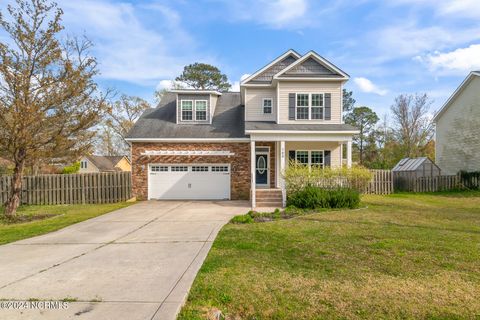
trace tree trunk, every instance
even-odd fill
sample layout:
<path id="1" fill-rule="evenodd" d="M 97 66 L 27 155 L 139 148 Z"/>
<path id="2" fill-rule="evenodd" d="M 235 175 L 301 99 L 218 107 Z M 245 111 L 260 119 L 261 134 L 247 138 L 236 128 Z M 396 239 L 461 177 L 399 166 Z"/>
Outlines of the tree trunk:
<path id="1" fill-rule="evenodd" d="M 4 212 L 6 217 L 11 219 L 16 216 L 16 212 L 20 204 L 22 188 L 23 173 L 25 165 L 25 152 L 20 150 L 18 157 L 15 162 L 15 166 L 13 176 L 11 183 L 11 188 L 9 197 L 5 205 L 5 210 Z"/>

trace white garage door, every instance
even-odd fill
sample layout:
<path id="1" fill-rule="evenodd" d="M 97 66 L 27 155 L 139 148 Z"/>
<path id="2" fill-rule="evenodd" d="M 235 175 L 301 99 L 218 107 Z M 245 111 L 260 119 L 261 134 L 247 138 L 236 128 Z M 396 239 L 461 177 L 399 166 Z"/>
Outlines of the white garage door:
<path id="1" fill-rule="evenodd" d="M 190 199 L 211 200 L 230 199 L 230 168 L 229 164 L 181 165 L 150 164 L 148 175 L 148 189 L 149 199 Z"/>

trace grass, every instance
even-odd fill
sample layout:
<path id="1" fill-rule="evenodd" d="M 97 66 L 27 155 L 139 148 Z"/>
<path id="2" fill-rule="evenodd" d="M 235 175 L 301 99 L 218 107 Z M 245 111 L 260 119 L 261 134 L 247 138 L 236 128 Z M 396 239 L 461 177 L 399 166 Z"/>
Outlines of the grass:
<path id="1" fill-rule="evenodd" d="M 221 314 L 227 319 L 480 319 L 480 221 L 480 192 L 455 192 L 438 194 L 398 194 L 387 196 L 363 196 L 362 209 L 326 211 L 291 219 L 262 223 L 228 224 L 221 231 L 195 280 L 186 304 L 181 311 L 179 319 L 212 319 Z"/>
<path id="2" fill-rule="evenodd" d="M 102 204 L 69 205 L 33 206 L 22 206 L 17 210 L 18 216 L 18 223 L 12 223 L 0 217 L 0 244 L 4 244 L 15 241 L 51 232 L 65 227 L 130 205 L 133 203 L 124 203 Z M 0 206 L 0 212 L 3 212 L 3 208 Z M 38 217 L 43 219 L 36 219 Z"/>

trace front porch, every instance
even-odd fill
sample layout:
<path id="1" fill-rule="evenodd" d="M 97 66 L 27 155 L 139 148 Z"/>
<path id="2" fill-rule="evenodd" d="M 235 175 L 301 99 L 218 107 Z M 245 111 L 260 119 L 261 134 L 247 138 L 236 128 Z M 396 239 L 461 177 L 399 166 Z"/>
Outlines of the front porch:
<path id="1" fill-rule="evenodd" d="M 283 172 L 288 166 L 290 160 L 310 165 L 339 167 L 343 165 L 344 161 L 347 166 L 351 167 L 351 158 L 352 148 L 351 135 L 340 136 L 326 135 L 317 135 L 301 138 L 297 135 L 272 137 L 265 137 L 265 135 L 251 135 L 250 149 L 251 169 L 251 200 L 252 208 L 266 207 L 271 208 L 286 206 L 286 198 L 285 183 L 283 177 Z M 346 148 L 346 159 L 343 159 L 343 148 Z"/>

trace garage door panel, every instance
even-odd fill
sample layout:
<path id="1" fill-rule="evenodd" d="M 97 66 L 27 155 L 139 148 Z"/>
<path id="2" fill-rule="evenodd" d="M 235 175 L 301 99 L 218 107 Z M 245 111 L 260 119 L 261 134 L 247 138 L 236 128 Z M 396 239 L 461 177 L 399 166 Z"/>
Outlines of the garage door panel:
<path id="1" fill-rule="evenodd" d="M 149 199 L 165 199 L 178 200 L 182 199 L 203 200 L 230 199 L 230 171 L 228 165 L 216 165 L 186 165 L 188 171 L 173 171 L 176 170 L 183 170 L 180 165 L 150 165 L 148 177 Z"/>

